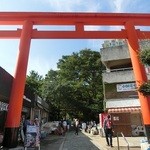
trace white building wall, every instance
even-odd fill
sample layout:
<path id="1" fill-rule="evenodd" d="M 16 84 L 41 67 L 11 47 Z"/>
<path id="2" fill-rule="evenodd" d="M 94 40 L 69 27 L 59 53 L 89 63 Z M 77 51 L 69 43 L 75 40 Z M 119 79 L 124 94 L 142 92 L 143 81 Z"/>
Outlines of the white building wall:
<path id="1" fill-rule="evenodd" d="M 127 98 L 129 99 L 108 99 L 106 102 L 106 108 L 111 108 L 126 107 L 135 107 L 139 106 L 140 108 L 140 104 L 139 99 Z"/>

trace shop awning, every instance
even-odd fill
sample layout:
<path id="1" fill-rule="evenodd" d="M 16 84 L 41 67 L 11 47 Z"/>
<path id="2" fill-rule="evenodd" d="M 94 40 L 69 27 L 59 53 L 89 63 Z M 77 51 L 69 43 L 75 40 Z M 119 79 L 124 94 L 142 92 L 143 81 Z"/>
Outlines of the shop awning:
<path id="1" fill-rule="evenodd" d="M 38 103 L 37 104 L 38 108 L 43 109 L 43 106 Z"/>
<path id="2" fill-rule="evenodd" d="M 108 109 L 108 113 L 121 113 L 134 112 L 140 112 L 141 110 L 141 108 L 139 107 L 129 107 L 125 108 L 114 108 Z"/>

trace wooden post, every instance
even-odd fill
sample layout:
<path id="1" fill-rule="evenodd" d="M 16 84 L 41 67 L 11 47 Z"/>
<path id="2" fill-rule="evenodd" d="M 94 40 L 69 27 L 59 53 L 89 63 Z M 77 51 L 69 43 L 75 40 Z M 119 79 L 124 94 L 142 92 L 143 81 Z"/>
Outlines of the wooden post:
<path id="1" fill-rule="evenodd" d="M 18 142 L 18 134 L 20 123 L 22 109 L 23 99 L 24 90 L 26 79 L 26 74 L 28 61 L 30 46 L 32 30 L 32 22 L 28 21 L 25 21 L 23 25 L 23 28 L 21 33 L 21 37 L 20 41 L 18 58 L 15 75 L 14 76 L 10 98 L 9 104 L 7 117 L 5 125 L 5 130 L 3 144 L 4 147 L 13 148 L 17 146 Z"/>
<path id="2" fill-rule="evenodd" d="M 141 62 L 139 58 L 139 54 L 140 48 L 139 50 L 138 38 L 135 29 L 134 24 L 131 22 L 127 22 L 125 25 L 125 26 L 127 33 L 128 38 L 127 40 L 132 63 L 134 75 L 135 75 L 135 79 L 137 87 L 138 88 L 142 83 L 147 82 L 147 77 L 146 72 L 144 66 Z M 150 97 L 146 97 L 144 96 L 139 92 L 138 93 L 141 106 L 141 110 L 143 119 L 143 122 L 145 127 L 146 133 L 148 140 L 149 144 L 150 142 Z"/>

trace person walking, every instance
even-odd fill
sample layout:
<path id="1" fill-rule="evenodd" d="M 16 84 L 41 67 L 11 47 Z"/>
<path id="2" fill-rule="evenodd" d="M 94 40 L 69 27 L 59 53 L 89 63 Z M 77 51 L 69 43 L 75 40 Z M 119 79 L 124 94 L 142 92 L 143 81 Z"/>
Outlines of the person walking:
<path id="1" fill-rule="evenodd" d="M 79 120 L 77 119 L 75 119 L 75 134 L 78 135 L 79 125 Z"/>
<path id="2" fill-rule="evenodd" d="M 113 147 L 112 142 L 112 134 L 113 136 L 112 127 L 111 116 L 109 115 L 107 115 L 106 119 L 104 121 L 104 130 L 106 139 L 107 145 Z"/>
<path id="3" fill-rule="evenodd" d="M 63 120 L 63 127 L 65 134 L 67 130 L 67 121 L 65 120 Z"/>

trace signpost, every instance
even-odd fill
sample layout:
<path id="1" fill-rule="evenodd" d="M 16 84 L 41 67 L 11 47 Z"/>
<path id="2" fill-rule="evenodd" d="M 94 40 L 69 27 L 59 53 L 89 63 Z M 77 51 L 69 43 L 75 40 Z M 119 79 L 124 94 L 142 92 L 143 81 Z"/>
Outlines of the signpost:
<path id="1" fill-rule="evenodd" d="M 27 150 L 27 148 L 38 148 L 38 150 L 40 150 L 40 139 L 39 130 L 39 126 L 32 125 L 28 125 L 27 128 L 27 130 L 25 138 L 25 150 Z"/>

